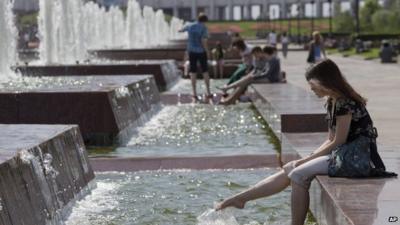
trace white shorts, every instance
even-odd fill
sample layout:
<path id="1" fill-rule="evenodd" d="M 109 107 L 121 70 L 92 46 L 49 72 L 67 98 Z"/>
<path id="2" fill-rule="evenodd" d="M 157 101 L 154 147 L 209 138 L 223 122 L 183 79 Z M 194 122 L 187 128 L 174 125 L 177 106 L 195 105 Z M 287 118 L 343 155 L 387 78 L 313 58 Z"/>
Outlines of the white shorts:
<path id="1" fill-rule="evenodd" d="M 292 161 L 288 163 L 283 166 L 284 171 L 288 176 L 291 180 L 293 182 L 307 189 L 308 189 L 310 185 L 312 180 L 314 179 L 316 175 L 327 175 L 328 173 L 329 159 L 329 155 L 325 155 L 327 156 L 321 156 L 307 162 L 299 166 L 295 167 L 294 165 L 295 161 Z"/>

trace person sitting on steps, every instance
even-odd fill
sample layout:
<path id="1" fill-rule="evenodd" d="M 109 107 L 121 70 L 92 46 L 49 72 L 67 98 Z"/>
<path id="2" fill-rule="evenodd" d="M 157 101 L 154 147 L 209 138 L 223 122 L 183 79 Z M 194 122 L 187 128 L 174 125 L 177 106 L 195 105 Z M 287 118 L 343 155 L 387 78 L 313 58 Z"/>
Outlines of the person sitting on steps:
<path id="1" fill-rule="evenodd" d="M 226 94 L 229 89 L 235 89 L 232 94 L 228 96 L 224 95 L 224 96 L 220 103 L 224 105 L 234 104 L 245 91 L 248 85 L 252 83 L 269 83 L 286 82 L 285 75 L 284 73 L 281 73 L 280 61 L 276 53 L 276 48 L 272 46 L 267 46 L 262 49 L 260 47 L 256 47 L 252 50 L 252 54 L 254 58 L 254 69 L 249 73 L 245 76 L 239 80 L 229 85 L 222 87 L 216 87 Z"/>
<path id="2" fill-rule="evenodd" d="M 322 98 L 327 97 L 326 107 L 327 113 L 329 133 L 325 142 L 311 154 L 300 159 L 291 161 L 283 166 L 279 171 L 256 184 L 252 187 L 225 200 L 217 204 L 216 210 L 221 210 L 229 207 L 244 208 L 246 203 L 253 200 L 274 195 L 291 186 L 291 207 L 292 225 L 303 225 L 305 221 L 310 202 L 309 189 L 312 180 L 318 175 L 328 175 L 330 163 L 332 159 L 331 152 L 339 146 L 350 143 L 361 137 L 367 138 L 370 151 L 370 158 L 363 162 L 370 164 L 372 168 L 367 176 L 370 177 L 394 177 L 398 175 L 391 172 L 387 172 L 384 164 L 378 153 L 376 142 L 377 132 L 373 125 L 373 122 L 366 108 L 366 101 L 360 94 L 355 91 L 342 74 L 337 65 L 329 59 L 325 59 L 314 65 L 306 74 L 306 78 L 311 89 L 318 97 Z M 358 161 L 354 162 L 359 164 L 362 158 L 356 158 L 351 154 L 347 154 L 348 157 Z M 346 173 L 354 172 L 347 168 Z"/>
<path id="3" fill-rule="evenodd" d="M 235 38 L 232 43 L 232 49 L 238 51 L 241 57 L 242 62 L 235 71 L 229 79 L 228 83 L 225 86 L 229 85 L 239 80 L 240 79 L 249 72 L 251 71 L 253 62 L 252 59 L 252 55 L 251 53 L 254 46 L 247 44 L 243 39 L 239 38 Z"/>

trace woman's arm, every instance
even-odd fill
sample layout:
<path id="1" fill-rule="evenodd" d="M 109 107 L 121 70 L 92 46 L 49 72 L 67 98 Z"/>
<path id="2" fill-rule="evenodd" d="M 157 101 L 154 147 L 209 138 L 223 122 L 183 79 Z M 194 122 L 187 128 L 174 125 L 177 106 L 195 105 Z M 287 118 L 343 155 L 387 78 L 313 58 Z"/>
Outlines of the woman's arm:
<path id="1" fill-rule="evenodd" d="M 328 140 L 323 143 L 318 149 L 313 152 L 313 154 L 304 158 L 299 160 L 296 164 L 296 166 L 311 160 L 320 156 L 323 156 L 328 154 L 336 147 L 342 144 L 346 143 L 347 137 L 349 132 L 352 116 L 351 114 L 347 114 L 345 115 L 336 117 L 336 130 L 333 137 L 332 136 L 332 132 L 331 130 L 329 136 Z"/>
<path id="2" fill-rule="evenodd" d="M 324 148 L 334 140 L 335 135 L 333 131 L 331 130 L 333 129 L 329 129 L 328 133 L 328 137 L 326 141 L 322 144 L 313 152 L 310 154 L 312 155 L 319 151 L 319 150 Z"/>
<path id="3" fill-rule="evenodd" d="M 325 59 L 327 58 L 325 50 L 325 47 L 323 43 L 321 43 L 321 50 L 323 55 Z"/>

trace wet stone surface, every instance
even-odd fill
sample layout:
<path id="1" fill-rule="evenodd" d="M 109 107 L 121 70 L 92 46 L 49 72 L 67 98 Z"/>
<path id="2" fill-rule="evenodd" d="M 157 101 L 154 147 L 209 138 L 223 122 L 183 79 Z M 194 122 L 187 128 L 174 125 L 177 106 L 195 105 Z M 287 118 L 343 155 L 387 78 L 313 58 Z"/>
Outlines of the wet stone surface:
<path id="1" fill-rule="evenodd" d="M 52 77 L 72 75 L 75 76 L 92 76 L 105 75 L 109 76 L 136 75 L 141 75 L 146 74 L 153 75 L 157 85 L 160 91 L 165 91 L 174 85 L 180 77 L 181 73 L 178 69 L 174 60 L 142 60 L 116 61 L 93 60 L 79 64 L 51 65 L 40 65 L 18 66 L 15 69 L 24 76 L 31 76 L 40 77 L 47 76 Z"/>
<path id="2" fill-rule="evenodd" d="M 8 106 L 0 108 L 0 123 L 13 124 L 78 124 L 85 139 L 85 142 L 91 145 L 112 145 L 117 139 L 119 134 L 127 128 L 131 126 L 139 125 L 146 121 L 146 113 L 156 111 L 159 100 L 159 94 L 153 78 L 150 76 L 106 76 L 84 77 L 72 77 L 67 77 L 47 78 L 43 80 L 53 83 L 50 85 L 39 78 L 40 83 L 29 83 L 30 86 L 22 85 L 20 86 L 7 84 L 6 89 L 1 89 L 0 101 L 1 105 Z"/>
<path id="3" fill-rule="evenodd" d="M 57 224 L 61 222 L 66 205 L 83 194 L 83 190 L 94 177 L 93 171 L 89 163 L 84 144 L 77 126 L 59 125 L 52 126 L 44 125 L 0 125 L 0 155 L 6 155 L 0 163 L 0 220 L 2 225 L 34 225 L 50 223 Z"/>

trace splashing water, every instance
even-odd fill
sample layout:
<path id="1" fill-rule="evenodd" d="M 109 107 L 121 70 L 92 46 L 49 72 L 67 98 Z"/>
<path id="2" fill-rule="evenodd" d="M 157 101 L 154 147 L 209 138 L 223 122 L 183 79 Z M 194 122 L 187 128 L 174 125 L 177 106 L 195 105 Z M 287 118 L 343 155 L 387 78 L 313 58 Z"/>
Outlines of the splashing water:
<path id="1" fill-rule="evenodd" d="M 74 206 L 71 216 L 66 221 L 66 225 L 102 225 L 117 224 L 126 225 L 130 224 L 173 225 L 198 225 L 199 221 L 197 218 L 208 209 L 213 207 L 214 202 L 244 190 L 261 179 L 275 172 L 274 168 L 260 170 L 217 170 L 197 171 L 183 170 L 161 171 L 143 171 L 131 173 L 127 172 L 112 172 L 96 173 L 97 189 L 93 190 L 91 194 Z M 287 220 L 290 216 L 289 191 L 285 190 L 279 194 L 253 202 L 249 202 L 244 210 L 228 209 L 221 213 L 226 216 L 208 214 L 199 219 L 208 220 L 210 225 L 215 225 L 211 219 L 223 218 L 222 222 L 231 225 L 242 225 L 279 224 L 283 225 L 290 224 Z M 234 216 L 237 223 L 229 223 L 229 215 Z M 232 185 L 228 183 L 234 183 L 238 185 Z"/>
<path id="2" fill-rule="evenodd" d="M 17 60 L 16 40 L 17 34 L 17 30 L 14 23 L 14 16 L 12 10 L 13 5 L 11 0 L 0 0 L 0 26 L 1 30 L 0 39 L 0 82 L 8 81 L 16 75 L 11 71 L 10 66 L 15 64 Z"/>
<path id="3" fill-rule="evenodd" d="M 213 209 L 208 209 L 202 214 L 197 218 L 198 222 L 198 225 L 239 225 L 239 224 L 231 211 L 228 210 L 216 211 Z"/>
<path id="4" fill-rule="evenodd" d="M 122 185 L 112 182 L 97 182 L 96 187 L 91 193 L 91 194 L 87 196 L 81 200 L 77 202 L 72 211 L 67 222 L 64 224 L 69 225 L 78 225 L 76 224 L 83 225 L 90 224 L 90 222 L 82 221 L 81 219 L 84 215 L 89 214 L 101 215 L 105 211 L 109 211 L 116 210 L 119 203 L 114 198 L 113 193 L 114 195 L 116 190 Z"/>
<path id="5" fill-rule="evenodd" d="M 52 179 L 54 179 L 58 176 L 59 172 L 57 170 L 56 171 L 52 165 L 53 159 L 52 155 L 48 153 L 47 153 L 43 155 L 43 165 L 44 171 L 46 176 Z"/>

